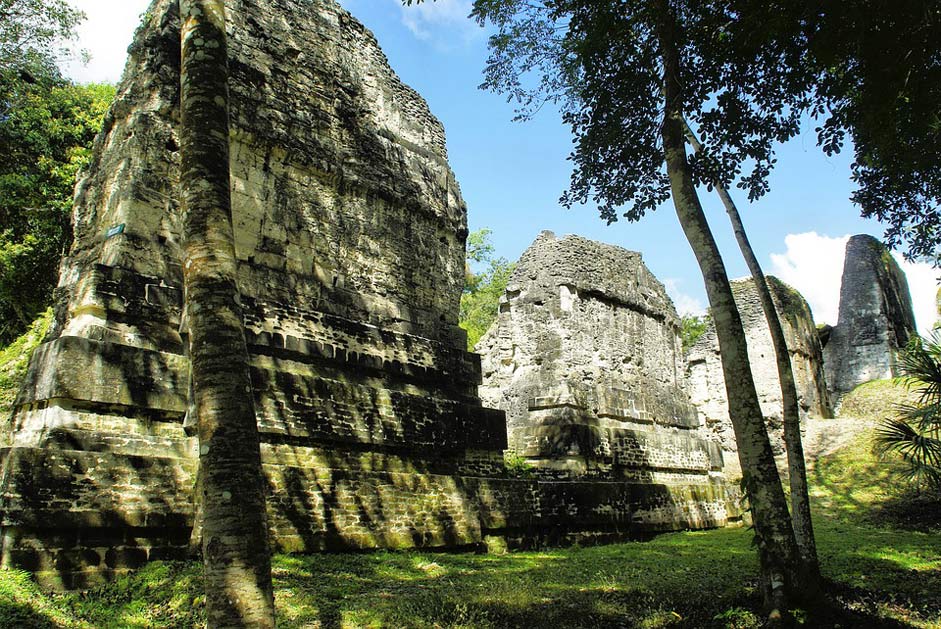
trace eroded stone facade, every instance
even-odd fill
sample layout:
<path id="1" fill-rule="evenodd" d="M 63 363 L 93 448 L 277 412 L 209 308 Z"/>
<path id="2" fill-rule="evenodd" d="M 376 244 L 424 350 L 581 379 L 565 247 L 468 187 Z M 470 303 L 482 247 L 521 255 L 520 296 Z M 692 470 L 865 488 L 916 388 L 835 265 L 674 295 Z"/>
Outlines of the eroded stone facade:
<path id="1" fill-rule="evenodd" d="M 289 551 L 354 548 L 473 545 L 493 534 L 517 540 L 617 534 L 723 522 L 721 493 L 706 484 L 675 493 L 657 485 L 575 482 L 512 477 L 502 463 L 507 431 L 503 412 L 483 407 L 477 393 L 481 369 L 456 321 L 463 280 L 466 210 L 446 156 L 444 131 L 423 100 L 394 75 L 372 34 L 332 0 L 240 0 L 227 3 L 230 51 L 232 201 L 239 278 L 275 549 Z M 22 567 L 66 586 L 82 586 L 153 559 L 183 555 L 193 522 L 194 439 L 188 435 L 188 363 L 181 328 L 181 266 L 178 139 L 179 22 L 175 0 L 155 0 L 136 36 L 124 76 L 86 173 L 76 190 L 73 246 L 62 267 L 54 328 L 33 358 L 4 449 L 0 501 L 3 564 Z M 715 512 L 678 518 L 676 503 L 682 508 L 715 505 Z M 697 469 L 710 468 L 701 451 L 693 449 Z"/>
<path id="2" fill-rule="evenodd" d="M 908 284 L 904 273 L 883 244 L 871 235 L 855 235 L 847 243 L 841 289 L 838 322 L 830 331 L 824 351 L 828 387 L 836 400 L 858 385 L 868 381 L 898 376 L 896 364 L 898 353 L 917 331 Z"/>
<path id="3" fill-rule="evenodd" d="M 767 280 L 785 337 L 797 390 L 801 417 L 832 417 L 832 409 L 826 383 L 821 346 L 810 308 L 799 292 L 770 275 Z M 764 312 L 753 280 L 749 278 L 732 281 L 732 290 L 745 330 L 749 359 L 762 411 L 768 427 L 773 449 L 779 454 L 784 452 L 782 420 L 782 398 L 774 349 Z M 710 322 L 705 332 L 688 352 L 689 392 L 708 430 L 715 434 L 723 448 L 729 476 L 734 477 L 740 475 L 734 431 L 728 413 L 728 404 L 715 327 Z"/>
<path id="4" fill-rule="evenodd" d="M 542 478 L 659 485 L 675 499 L 663 509 L 671 520 L 700 525 L 728 520 L 726 485 L 722 479 L 722 457 L 716 443 L 703 438 L 696 412 L 685 391 L 685 367 L 676 312 L 663 287 L 643 264 L 641 254 L 576 236 L 557 237 L 544 231 L 521 257 L 500 303 L 498 319 L 476 347 L 482 356 L 483 384 L 479 392 L 486 405 L 506 410 L 510 448 L 527 460 Z"/>

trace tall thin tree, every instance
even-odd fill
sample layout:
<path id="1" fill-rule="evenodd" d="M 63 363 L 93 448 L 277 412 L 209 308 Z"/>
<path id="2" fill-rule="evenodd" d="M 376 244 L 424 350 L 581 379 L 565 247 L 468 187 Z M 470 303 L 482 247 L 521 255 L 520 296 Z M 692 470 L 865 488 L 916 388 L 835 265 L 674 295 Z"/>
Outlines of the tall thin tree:
<path id="1" fill-rule="evenodd" d="M 753 514 L 762 572 L 762 590 L 766 605 L 774 610 L 787 609 L 790 597 L 800 585 L 796 543 L 752 375 L 747 353 L 747 345 L 741 320 L 722 259 L 702 209 L 686 154 L 684 104 L 687 100 L 682 79 L 684 75 L 677 39 L 677 17 L 668 0 L 655 0 L 656 36 L 663 67 L 662 86 L 665 107 L 661 136 L 674 206 L 682 228 L 699 264 L 703 276 L 718 339 L 728 402 L 746 488 Z"/>
<path id="2" fill-rule="evenodd" d="M 714 186 L 728 214 L 736 239 L 753 279 L 768 326 L 776 359 L 776 364 L 782 395 L 782 410 L 784 437 L 788 462 L 792 522 L 802 564 L 803 578 L 817 585 L 821 579 L 811 515 L 805 464 L 800 428 L 800 418 L 798 396 L 786 341 L 779 317 L 766 279 L 760 264 L 750 244 L 740 213 L 724 184 L 716 180 Z M 701 153 L 703 148 L 696 135 L 684 120 L 683 125 L 688 140 L 695 152 Z"/>
<path id="3" fill-rule="evenodd" d="M 214 629 L 234 627 L 270 628 L 275 626 L 265 501 L 259 442 L 237 280 L 237 268 L 231 212 L 229 161 L 228 64 L 223 0 L 180 0 L 181 28 L 181 194 L 183 214 L 185 317 L 188 327 L 201 473 L 202 539 L 208 626 Z"/>

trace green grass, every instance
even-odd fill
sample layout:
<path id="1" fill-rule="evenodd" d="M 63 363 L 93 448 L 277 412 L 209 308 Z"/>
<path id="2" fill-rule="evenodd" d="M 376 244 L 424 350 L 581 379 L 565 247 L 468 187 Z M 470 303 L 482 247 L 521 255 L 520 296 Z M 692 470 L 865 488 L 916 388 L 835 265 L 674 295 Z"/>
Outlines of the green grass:
<path id="1" fill-rule="evenodd" d="M 894 414 L 894 409 L 897 404 L 907 402 L 913 402 L 918 398 L 909 389 L 902 379 L 887 379 L 868 382 L 860 385 L 843 397 L 839 412 L 840 416 L 878 422 Z"/>
<path id="2" fill-rule="evenodd" d="M 334 627 L 498 628 L 511 627 L 757 627 L 756 560 L 748 529 L 726 529 L 663 535 L 647 542 L 491 555 L 378 552 L 369 554 L 298 556 L 277 556 L 273 563 L 280 628 Z M 842 625 L 941 627 L 941 558 L 941 535 L 881 529 L 851 524 L 818 512 L 817 535 L 825 576 L 833 582 L 841 603 L 861 624 Z M 182 628 L 199 626 L 202 604 L 197 565 L 190 563 L 157 563 L 113 584 L 85 594 L 42 595 L 24 573 L 7 572 L 0 574 L 0 627 Z M 805 626 L 834 626 L 810 617 Z"/>

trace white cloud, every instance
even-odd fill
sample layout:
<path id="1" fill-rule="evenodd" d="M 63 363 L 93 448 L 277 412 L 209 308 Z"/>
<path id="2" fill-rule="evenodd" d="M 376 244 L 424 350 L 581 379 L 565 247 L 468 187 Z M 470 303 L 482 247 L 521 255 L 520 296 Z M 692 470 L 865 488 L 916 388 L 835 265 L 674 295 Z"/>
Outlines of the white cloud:
<path id="1" fill-rule="evenodd" d="M 78 47 L 87 50 L 91 55 L 91 61 L 86 65 L 82 65 L 77 59 L 68 64 L 65 71 L 68 76 L 78 82 L 116 82 L 120 79 L 127 57 L 127 49 L 132 40 L 134 31 L 140 22 L 140 17 L 150 4 L 149 0 L 122 0 L 118 1 L 96 0 L 68 0 L 69 4 L 85 12 L 87 19 L 78 29 L 79 39 Z"/>
<path id="2" fill-rule="evenodd" d="M 808 302 L 817 323 L 826 323 L 837 325 L 839 300 L 846 244 L 850 236 L 834 237 L 823 236 L 813 232 L 798 234 L 788 234 L 785 238 L 786 253 L 780 254 L 771 254 L 771 269 L 770 273 L 798 290 Z"/>
<path id="3" fill-rule="evenodd" d="M 680 316 L 691 315 L 701 316 L 706 313 L 706 308 L 701 300 L 685 293 L 680 290 L 679 286 L 682 281 L 674 278 L 667 278 L 663 283 Z"/>
<path id="4" fill-rule="evenodd" d="M 456 43 L 466 43 L 474 38 L 482 35 L 482 30 L 478 28 L 475 22 L 468 17 L 472 8 L 472 0 L 426 0 L 420 4 L 404 6 L 401 0 L 388 0 L 400 7 L 403 24 L 419 39 L 433 43 L 436 47 L 448 49 L 454 47 Z"/>
<path id="5" fill-rule="evenodd" d="M 838 317 L 839 298 L 846 244 L 849 236 L 831 237 L 810 232 L 798 234 L 790 234 L 785 237 L 785 254 L 771 254 L 771 273 L 798 290 L 807 300 L 817 322 L 836 325 Z M 918 330 L 923 333 L 931 329 L 937 318 L 935 302 L 938 286 L 939 271 L 924 263 L 911 263 L 904 260 L 900 254 L 892 252 L 906 274 L 912 299 Z"/>

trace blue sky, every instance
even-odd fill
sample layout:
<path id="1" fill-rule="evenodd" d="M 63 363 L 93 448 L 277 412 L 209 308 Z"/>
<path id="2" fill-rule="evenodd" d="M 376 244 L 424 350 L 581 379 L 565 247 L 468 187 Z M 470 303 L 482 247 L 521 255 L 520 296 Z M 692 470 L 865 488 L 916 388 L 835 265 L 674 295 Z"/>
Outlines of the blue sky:
<path id="1" fill-rule="evenodd" d="M 341 0 L 341 4 L 375 33 L 395 72 L 422 95 L 446 128 L 450 161 L 467 201 L 470 229 L 490 228 L 497 254 L 514 261 L 543 228 L 561 234 L 574 233 L 642 252 L 646 263 L 669 290 L 679 311 L 699 311 L 707 304 L 700 273 L 669 203 L 637 223 L 619 222 L 607 227 L 591 205 L 565 210 L 557 202 L 569 179 L 570 134 L 553 111 L 543 111 L 533 122 L 512 123 L 513 108 L 503 97 L 477 89 L 487 54 L 487 33 L 466 17 L 470 10 L 471 0 L 444 0 L 415 7 L 402 7 L 400 0 Z M 755 204 L 736 194 L 753 245 L 765 270 L 796 286 L 810 302 L 817 320 L 835 323 L 845 237 L 861 232 L 881 236 L 883 229 L 876 221 L 860 219 L 857 209 L 850 204 L 849 154 L 827 159 L 818 148 L 811 125 L 801 136 L 780 148 L 769 194 Z M 75 80 L 118 80 L 137 17 L 146 9 L 147 0 L 69 0 L 90 16 L 83 28 L 81 45 L 93 54 L 87 67 L 72 66 Z M 702 191 L 702 198 L 732 278 L 748 274 L 716 195 Z M 935 271 L 922 265 L 906 265 L 920 327 L 927 328 L 934 322 Z"/>

